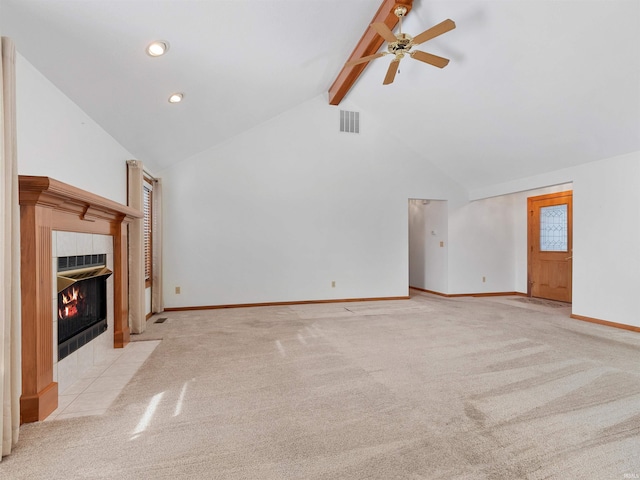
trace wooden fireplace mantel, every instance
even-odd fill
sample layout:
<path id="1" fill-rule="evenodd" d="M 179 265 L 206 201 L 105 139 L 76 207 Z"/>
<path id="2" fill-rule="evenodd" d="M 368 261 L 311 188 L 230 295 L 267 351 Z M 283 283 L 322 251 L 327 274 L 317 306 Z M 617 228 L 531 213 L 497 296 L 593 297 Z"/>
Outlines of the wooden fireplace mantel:
<path id="1" fill-rule="evenodd" d="M 114 348 L 123 348 L 129 341 L 128 312 L 128 290 L 127 225 L 135 219 L 143 217 L 140 211 L 48 177 L 32 176 L 19 176 L 19 196 L 21 225 L 22 366 L 21 422 L 41 421 L 58 407 L 58 385 L 53 380 L 53 326 L 52 293 L 53 289 L 52 254 L 52 231 L 56 230 L 83 233 L 111 235 L 114 239 Z"/>

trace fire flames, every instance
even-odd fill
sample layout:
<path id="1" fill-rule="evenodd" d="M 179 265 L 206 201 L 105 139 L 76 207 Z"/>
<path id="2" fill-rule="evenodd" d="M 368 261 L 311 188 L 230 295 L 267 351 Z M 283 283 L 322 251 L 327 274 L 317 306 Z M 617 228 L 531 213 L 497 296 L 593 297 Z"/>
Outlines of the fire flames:
<path id="1" fill-rule="evenodd" d="M 79 288 L 73 287 L 72 288 L 68 288 L 65 292 L 61 293 L 61 297 L 62 305 L 59 305 L 58 319 L 63 319 L 72 317 L 78 314 L 78 303 L 80 299 L 80 292 Z"/>

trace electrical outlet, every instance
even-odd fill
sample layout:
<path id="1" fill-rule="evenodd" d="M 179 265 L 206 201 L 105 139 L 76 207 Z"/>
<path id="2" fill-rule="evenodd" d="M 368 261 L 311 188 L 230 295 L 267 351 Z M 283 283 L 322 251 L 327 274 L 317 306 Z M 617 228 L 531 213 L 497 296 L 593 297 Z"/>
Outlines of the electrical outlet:
<path id="1" fill-rule="evenodd" d="M 440 247 L 444 247 L 444 241 L 440 241 Z"/>
<path id="2" fill-rule="evenodd" d="M 482 282 L 485 283 L 486 282 L 486 278 L 484 275 L 482 278 Z"/>
<path id="3" fill-rule="evenodd" d="M 175 288 L 175 292 L 176 294 L 180 294 L 181 292 L 181 288 L 180 286 L 176 286 Z"/>
<path id="4" fill-rule="evenodd" d="M 336 284 L 336 282 L 334 281 L 331 282 L 331 287 L 334 288 L 335 288 Z"/>

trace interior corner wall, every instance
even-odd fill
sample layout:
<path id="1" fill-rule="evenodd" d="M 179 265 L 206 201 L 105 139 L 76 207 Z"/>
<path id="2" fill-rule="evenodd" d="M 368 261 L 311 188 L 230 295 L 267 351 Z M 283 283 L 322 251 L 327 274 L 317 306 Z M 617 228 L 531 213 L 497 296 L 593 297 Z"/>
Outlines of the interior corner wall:
<path id="1" fill-rule="evenodd" d="M 215 148 L 202 153 L 159 173 L 163 177 L 165 214 L 164 269 L 165 303 L 168 308 L 271 302 L 408 296 L 408 199 L 466 197 L 466 192 L 418 153 L 405 149 L 400 139 L 390 139 L 387 126 L 377 123 L 360 109 L 360 134 L 339 133 L 339 108 L 328 105 L 324 96 L 319 96 Z"/>
<path id="2" fill-rule="evenodd" d="M 411 199 L 409 203 L 409 285 L 418 288 L 435 292 L 443 293 L 448 291 L 448 258 L 447 254 L 448 238 L 448 210 L 446 201 Z"/>
<path id="3" fill-rule="evenodd" d="M 18 170 L 20 175 L 48 176 L 60 181 L 126 205 L 126 160 L 134 157 L 128 152 L 24 58 L 18 53 L 16 63 L 16 99 Z"/>

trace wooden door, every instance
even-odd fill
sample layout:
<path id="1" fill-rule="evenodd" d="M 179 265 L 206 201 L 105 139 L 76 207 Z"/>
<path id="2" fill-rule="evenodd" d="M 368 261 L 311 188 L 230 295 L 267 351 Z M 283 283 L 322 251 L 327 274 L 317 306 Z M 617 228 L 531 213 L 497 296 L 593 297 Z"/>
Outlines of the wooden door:
<path id="1" fill-rule="evenodd" d="M 570 302 L 572 298 L 572 191 L 556 193 L 528 198 L 528 295 L 533 297 Z"/>

